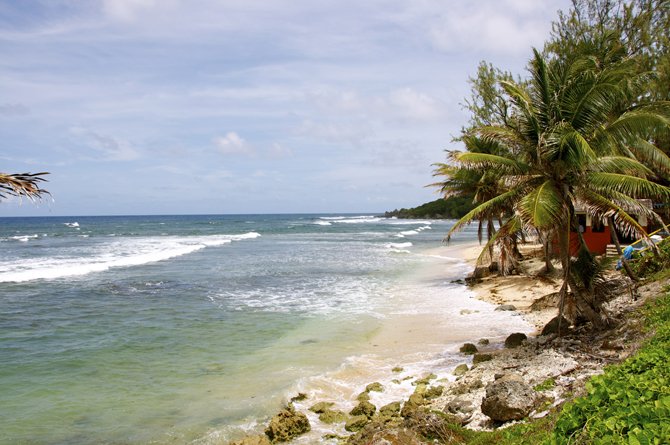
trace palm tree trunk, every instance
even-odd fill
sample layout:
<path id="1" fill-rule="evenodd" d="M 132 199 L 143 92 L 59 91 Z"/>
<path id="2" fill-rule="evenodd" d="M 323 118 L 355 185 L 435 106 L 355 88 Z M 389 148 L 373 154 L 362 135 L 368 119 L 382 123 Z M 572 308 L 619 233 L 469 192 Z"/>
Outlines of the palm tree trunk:
<path id="1" fill-rule="evenodd" d="M 615 245 L 619 256 L 625 269 L 627 274 L 634 282 L 638 282 L 639 280 L 638 278 L 632 270 L 628 262 L 623 253 L 613 221 L 613 217 L 609 216 L 607 219 L 611 235 L 611 238 Z"/>
<path id="2" fill-rule="evenodd" d="M 495 232 L 494 226 L 493 223 L 493 215 L 489 212 L 488 219 L 487 232 L 487 236 L 489 243 L 493 236 Z M 493 245 L 489 244 L 489 253 L 491 262 L 492 264 L 494 259 L 493 252 Z"/>
<path id="3" fill-rule="evenodd" d="M 545 265 L 547 273 L 552 273 L 556 270 L 552 262 L 554 252 L 554 245 L 553 247 L 554 239 L 554 231 L 549 231 L 546 236 L 544 243 Z"/>

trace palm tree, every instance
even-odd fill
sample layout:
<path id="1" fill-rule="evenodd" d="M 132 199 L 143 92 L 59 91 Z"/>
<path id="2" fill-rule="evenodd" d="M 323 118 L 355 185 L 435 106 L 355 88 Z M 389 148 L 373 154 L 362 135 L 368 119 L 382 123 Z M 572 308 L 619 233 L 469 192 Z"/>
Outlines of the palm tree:
<path id="1" fill-rule="evenodd" d="M 8 196 L 26 197 L 33 202 L 37 201 L 41 202 L 43 196 L 47 195 L 51 196 L 51 193 L 41 188 L 39 183 L 48 181 L 41 177 L 50 173 L 45 172 L 33 174 L 29 173 L 15 174 L 10 174 L 0 173 L 0 199 L 7 199 Z"/>
<path id="2" fill-rule="evenodd" d="M 624 86 L 632 81 L 624 64 L 604 69 L 589 58 L 564 63 L 553 60 L 549 63 L 536 51 L 530 65 L 531 79 L 527 90 L 511 82 L 502 82 L 514 107 L 513 121 L 506 126 L 481 128 L 477 130 L 481 138 L 498 142 L 508 147 L 513 156 L 506 157 L 485 153 L 463 153 L 456 158 L 461 165 L 476 170 L 491 166 L 502 172 L 508 191 L 483 203 L 464 217 L 453 227 L 448 236 L 468 222 L 504 205 L 510 205 L 514 211 L 513 215 L 492 239 L 504 248 L 507 239 L 497 240 L 498 236 L 510 237 L 520 229 L 534 230 L 540 233 L 555 231 L 563 272 L 560 312 L 570 287 L 577 309 L 597 327 L 602 327 L 607 321 L 599 305 L 588 292 L 581 292 L 570 273 L 570 238 L 576 227 L 575 206 L 584 207 L 592 218 L 606 221 L 610 216 L 621 230 L 646 238 L 646 232 L 629 213 L 642 213 L 653 219 L 656 215 L 638 202 L 637 198 L 666 198 L 670 196 L 670 189 L 648 180 L 654 174 L 630 154 L 634 148 L 647 157 L 659 159 L 666 165 L 670 160 L 659 149 L 642 140 L 652 134 L 666 133 L 670 127 L 670 104 L 663 102 L 631 104 Z"/>
<path id="3" fill-rule="evenodd" d="M 473 202 L 486 202 L 502 193 L 503 189 L 500 171 L 493 168 L 463 168 L 459 163 L 458 158 L 463 154 L 459 151 L 447 151 L 447 157 L 451 164 L 438 163 L 433 164 L 436 168 L 433 172 L 433 176 L 444 176 L 443 181 L 427 185 L 426 187 L 439 187 L 438 193 L 442 193 L 445 199 L 451 196 L 461 196 L 474 195 Z M 473 135 L 464 135 L 461 139 L 470 153 L 483 153 L 501 156 L 506 154 L 506 148 L 499 143 L 491 140 L 487 141 Z M 478 232 L 479 242 L 482 243 L 484 224 L 486 224 L 487 241 L 490 241 L 495 233 L 494 219 L 498 220 L 499 226 L 502 226 L 502 217 L 507 209 L 501 206 L 491 208 L 478 216 Z M 493 245 L 489 244 L 488 249 L 490 260 L 493 261 Z"/>

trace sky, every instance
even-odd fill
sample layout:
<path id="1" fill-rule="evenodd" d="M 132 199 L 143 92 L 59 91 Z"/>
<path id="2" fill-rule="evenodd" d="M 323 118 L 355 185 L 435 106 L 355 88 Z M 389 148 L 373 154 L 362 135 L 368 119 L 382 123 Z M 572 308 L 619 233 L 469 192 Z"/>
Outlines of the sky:
<path id="1" fill-rule="evenodd" d="M 445 161 L 444 150 L 461 148 L 451 140 L 470 119 L 460 104 L 471 94 L 468 82 L 482 60 L 523 77 L 534 46 L 541 49 L 559 9 L 569 10 L 570 0 L 337 0 L 0 0 L 0 173 L 51 172 L 44 187 L 54 198 L 39 205 L 14 198 L 0 201 L 0 216 L 140 215 L 145 214 L 374 213 L 417 206 L 439 197 L 431 187 L 433 163 Z"/>

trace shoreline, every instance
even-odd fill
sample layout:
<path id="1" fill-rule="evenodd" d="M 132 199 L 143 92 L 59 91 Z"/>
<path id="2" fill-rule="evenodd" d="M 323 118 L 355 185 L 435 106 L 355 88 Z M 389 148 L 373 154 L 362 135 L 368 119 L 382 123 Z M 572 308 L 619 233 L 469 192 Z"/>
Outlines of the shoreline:
<path id="1" fill-rule="evenodd" d="M 541 253 L 541 245 L 528 244 L 519 246 L 525 258 L 520 264 L 521 274 L 503 276 L 496 273 L 478 279 L 473 283 L 468 283 L 467 288 L 475 293 L 477 299 L 497 306 L 504 305 L 513 305 L 516 312 L 520 313 L 523 319 L 537 328 L 531 335 L 538 335 L 546 324 L 558 314 L 557 308 L 551 305 L 533 304 L 541 298 L 559 291 L 561 281 L 550 277 L 539 277 L 535 274 L 544 266 L 544 262 L 537 256 Z M 447 246 L 429 250 L 430 254 L 461 259 L 474 268 L 477 260 L 484 246 L 477 243 L 463 245 Z"/>
<path id="2" fill-rule="evenodd" d="M 331 409 L 344 415 L 357 406 L 363 393 L 368 394 L 370 402 L 378 409 L 391 403 L 401 403 L 418 390 L 417 382 L 434 375 L 435 380 L 422 386 L 425 391 L 430 384 L 452 388 L 462 379 L 454 374 L 454 369 L 462 363 L 472 368 L 472 357 L 458 352 L 458 347 L 464 343 L 476 342 L 480 339 L 490 339 L 490 344 L 479 346 L 481 352 L 491 354 L 501 359 L 505 356 L 504 341 L 506 336 L 496 335 L 495 329 L 487 325 L 483 326 L 487 333 L 479 336 L 467 331 L 460 339 L 451 339 L 451 343 L 458 343 L 453 353 L 448 352 L 449 346 L 435 338 L 444 326 L 434 317 L 418 314 L 405 314 L 386 327 L 385 332 L 377 332 L 370 340 L 370 348 L 344 363 L 340 369 L 323 376 L 313 376 L 295 387 L 292 394 L 286 396 L 285 403 L 294 407 L 296 412 L 304 413 L 312 426 L 312 431 L 291 441 L 295 444 L 322 443 L 337 443 L 335 437 L 343 437 L 345 425 L 325 425 L 319 420 L 320 414 L 310 411 L 317 403 L 325 402 L 333 405 Z M 447 262 L 442 267 L 449 267 L 449 260 L 458 260 L 455 264 L 471 266 L 470 270 L 461 278 L 451 282 L 464 287 L 470 294 L 464 300 L 485 302 L 490 313 L 490 305 L 514 304 L 516 308 L 513 315 L 507 312 L 498 314 L 509 322 L 510 328 L 514 330 L 514 316 L 518 315 L 528 325 L 540 330 L 555 314 L 556 308 L 530 311 L 531 303 L 547 294 L 555 291 L 556 284 L 548 283 L 542 284 L 537 277 L 523 275 L 487 277 L 472 285 L 466 285 L 464 279 L 472 273 L 477 259 L 483 247 L 476 243 L 443 246 L 425 251 L 419 254 L 444 258 Z M 398 360 L 389 360 L 397 342 L 407 340 L 417 347 L 416 355 L 399 354 Z M 461 310 L 459 317 L 469 323 L 476 323 L 479 310 Z M 379 393 L 367 391 L 366 386 L 376 382 L 385 388 Z M 445 396 L 438 396 L 431 404 L 445 410 Z M 355 387 L 336 386 L 337 381 L 351 383 L 351 379 L 358 381 Z M 419 323 L 415 331 L 406 329 L 415 322 Z M 293 401 L 294 396 L 303 394 L 304 400 Z M 402 369 L 391 374 L 392 368 Z M 527 330 L 529 336 L 538 334 Z M 443 352 L 437 354 L 440 344 Z M 410 338 L 402 338 L 407 332 Z M 323 439 L 331 435 L 332 440 Z M 245 444 L 240 441 L 231 443 Z"/>

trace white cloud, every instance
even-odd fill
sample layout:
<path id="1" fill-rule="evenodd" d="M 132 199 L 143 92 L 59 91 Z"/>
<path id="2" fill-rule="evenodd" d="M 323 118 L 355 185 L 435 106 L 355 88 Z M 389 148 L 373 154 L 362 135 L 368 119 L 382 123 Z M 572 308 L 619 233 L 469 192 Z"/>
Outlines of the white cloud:
<path id="1" fill-rule="evenodd" d="M 225 137 L 216 137 L 212 138 L 219 152 L 226 155 L 235 155 L 237 154 L 252 157 L 257 156 L 257 151 L 255 147 L 247 142 L 235 132 L 228 132 Z"/>

